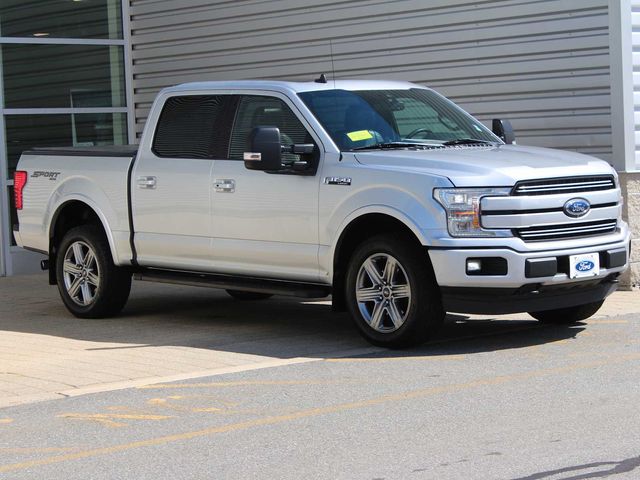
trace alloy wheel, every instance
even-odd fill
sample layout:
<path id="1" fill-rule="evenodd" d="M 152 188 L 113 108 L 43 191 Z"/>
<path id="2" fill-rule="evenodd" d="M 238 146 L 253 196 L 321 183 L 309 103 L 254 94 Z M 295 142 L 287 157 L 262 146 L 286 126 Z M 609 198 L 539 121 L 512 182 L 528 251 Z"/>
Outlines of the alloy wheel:
<path id="1" fill-rule="evenodd" d="M 94 301 L 96 297 L 96 293 L 100 285 L 100 271 L 94 250 L 87 243 L 80 241 L 76 241 L 70 245 L 65 253 L 63 267 L 64 284 L 66 292 L 73 301 L 77 304 L 84 307 L 91 305 Z"/>
<path id="2" fill-rule="evenodd" d="M 359 310 L 363 318 L 373 330 L 382 333 L 390 333 L 400 328 L 407 319 L 411 302 L 411 287 L 407 273 L 398 260 L 389 254 L 383 253 L 376 253 L 365 260 L 359 269 L 356 281 L 356 298 Z"/>

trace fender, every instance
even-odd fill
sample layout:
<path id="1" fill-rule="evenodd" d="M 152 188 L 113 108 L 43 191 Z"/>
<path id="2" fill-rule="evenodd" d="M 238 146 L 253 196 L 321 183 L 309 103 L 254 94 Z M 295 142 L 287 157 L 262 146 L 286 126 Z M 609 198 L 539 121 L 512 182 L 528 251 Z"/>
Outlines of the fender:
<path id="1" fill-rule="evenodd" d="M 421 244 L 426 246 L 430 245 L 430 240 L 415 220 L 399 209 L 386 205 L 373 204 L 356 209 L 346 216 L 332 237 L 331 245 L 325 250 L 322 246 L 319 254 L 319 258 L 322 271 L 328 272 L 328 278 L 333 280 L 333 262 L 336 252 L 338 246 L 338 242 L 345 230 L 353 221 L 362 216 L 368 214 L 381 214 L 389 216 L 399 221 L 409 228 Z"/>
<path id="2" fill-rule="evenodd" d="M 114 235 L 114 227 L 122 225 L 121 215 L 116 212 L 106 194 L 94 184 L 83 179 L 76 177 L 69 179 L 59 186 L 53 194 L 45 212 L 46 238 L 51 238 L 51 230 L 63 207 L 70 202 L 77 201 L 85 204 L 95 212 L 99 219 L 105 232 L 114 263 L 120 265 L 130 259 L 130 250 L 128 246 L 129 234 L 126 222 L 126 213 L 124 221 L 125 228 L 119 228 Z M 122 231 L 123 235 L 117 235 L 122 238 L 116 239 L 117 231 Z M 65 190 L 72 192 L 65 195 Z M 91 196 L 88 195 L 88 188 L 91 192 Z"/>

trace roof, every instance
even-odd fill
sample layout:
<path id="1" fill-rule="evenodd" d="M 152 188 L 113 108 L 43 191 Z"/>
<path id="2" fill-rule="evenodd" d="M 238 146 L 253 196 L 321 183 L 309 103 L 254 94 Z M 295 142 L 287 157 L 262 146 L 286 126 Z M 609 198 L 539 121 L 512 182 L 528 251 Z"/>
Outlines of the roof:
<path id="1" fill-rule="evenodd" d="M 186 83 L 167 88 L 162 91 L 167 92 L 174 92 L 200 90 L 264 90 L 275 91 L 285 93 L 295 93 L 308 91 L 331 90 L 335 89 L 350 90 L 395 90 L 400 89 L 405 90 L 411 88 L 425 88 L 419 85 L 407 82 L 376 80 L 335 80 L 328 79 L 327 83 L 305 82 L 292 82 L 265 80 L 212 81 Z"/>

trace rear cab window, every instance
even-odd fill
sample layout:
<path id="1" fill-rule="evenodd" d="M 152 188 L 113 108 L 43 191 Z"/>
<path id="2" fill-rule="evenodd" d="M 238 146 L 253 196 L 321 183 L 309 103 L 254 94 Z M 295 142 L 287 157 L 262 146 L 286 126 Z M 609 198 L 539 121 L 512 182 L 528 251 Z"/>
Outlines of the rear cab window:
<path id="1" fill-rule="evenodd" d="M 159 157 L 174 158 L 217 159 L 228 159 L 230 133 L 233 117 L 240 97 L 233 95 L 181 95 L 168 98 L 163 107 L 157 125 L 152 146 L 153 153 Z"/>

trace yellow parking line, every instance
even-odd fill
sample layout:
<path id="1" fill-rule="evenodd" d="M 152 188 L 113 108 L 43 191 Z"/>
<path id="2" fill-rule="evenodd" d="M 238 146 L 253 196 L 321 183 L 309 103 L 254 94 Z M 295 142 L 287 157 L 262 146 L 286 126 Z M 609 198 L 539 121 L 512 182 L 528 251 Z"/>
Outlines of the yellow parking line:
<path id="1" fill-rule="evenodd" d="M 0 418 L 0 424 L 8 424 L 13 422 L 14 420 L 10 418 Z"/>
<path id="2" fill-rule="evenodd" d="M 138 415 L 134 414 L 94 414 L 72 413 L 68 413 L 66 414 L 58 415 L 58 417 L 67 418 L 79 418 L 83 419 L 90 418 L 106 418 L 123 419 L 146 420 L 162 420 L 167 419 L 173 417 L 161 415 L 150 415 L 142 414 Z"/>
<path id="3" fill-rule="evenodd" d="M 94 449 L 0 466 L 0 473 L 21 470 L 34 467 L 132 450 L 138 448 L 155 446 L 217 434 L 243 430 L 261 426 L 272 425 L 300 419 L 380 405 L 385 403 L 403 401 L 445 393 L 451 393 L 486 386 L 504 384 L 513 381 L 525 380 L 555 374 L 560 374 L 640 359 L 640 353 L 624 355 L 607 360 L 576 364 L 567 366 L 537 370 L 509 375 L 498 376 L 480 379 L 464 383 L 425 388 L 403 393 L 382 396 L 365 400 L 303 410 L 289 414 L 265 417 L 242 422 L 198 430 Z"/>
<path id="4" fill-rule="evenodd" d="M 137 414 L 119 414 L 115 413 L 97 414 L 73 413 L 67 413 L 56 416 L 56 417 L 77 420 L 94 421 L 110 427 L 122 427 L 126 425 L 126 423 L 114 421 L 117 420 L 155 420 L 155 421 L 168 419 L 174 417 L 163 415 Z"/>
<path id="5" fill-rule="evenodd" d="M 26 447 L 18 448 L 10 447 L 4 448 L 0 448 L 0 453 L 17 454 L 42 453 L 53 453 L 66 452 L 80 449 L 77 447 Z"/>

